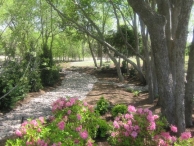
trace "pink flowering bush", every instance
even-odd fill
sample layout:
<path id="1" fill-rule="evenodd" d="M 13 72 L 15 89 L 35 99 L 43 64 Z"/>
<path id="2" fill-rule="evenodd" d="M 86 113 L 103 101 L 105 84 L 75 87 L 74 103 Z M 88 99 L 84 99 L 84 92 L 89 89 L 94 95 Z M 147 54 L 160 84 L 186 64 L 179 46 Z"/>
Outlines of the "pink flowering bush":
<path id="1" fill-rule="evenodd" d="M 111 145 L 123 146 L 130 145 L 136 146 L 145 145 L 152 145 L 156 143 L 152 140 L 153 136 L 158 134 L 162 131 L 164 126 L 166 125 L 166 121 L 163 119 L 159 119 L 158 115 L 153 115 L 151 111 L 147 109 L 137 109 L 133 106 L 129 105 L 128 108 L 128 112 L 125 114 L 120 115 L 116 117 L 113 123 L 114 130 L 112 131 L 111 135 L 108 140 Z"/>
<path id="2" fill-rule="evenodd" d="M 5 146 L 72 146 L 76 145 L 85 146 L 90 146 L 94 145 L 94 139 L 97 134 L 99 129 L 104 127 L 100 126 L 101 121 L 103 121 L 100 117 L 100 115 L 94 112 L 94 108 L 86 103 L 81 101 L 76 98 L 70 98 L 66 99 L 64 98 L 60 98 L 52 104 L 52 109 L 53 115 L 47 120 L 41 116 L 39 119 L 25 121 L 19 129 L 14 133 L 19 137 L 14 140 L 8 140 Z"/>

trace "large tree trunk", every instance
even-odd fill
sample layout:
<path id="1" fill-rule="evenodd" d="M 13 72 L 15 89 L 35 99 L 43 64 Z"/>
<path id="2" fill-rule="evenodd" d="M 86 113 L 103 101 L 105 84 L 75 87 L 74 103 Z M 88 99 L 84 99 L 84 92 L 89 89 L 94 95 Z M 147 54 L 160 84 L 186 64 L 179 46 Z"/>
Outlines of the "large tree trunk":
<path id="1" fill-rule="evenodd" d="M 129 4 L 140 17 L 144 22 L 147 26 L 150 35 L 151 43 L 156 70 L 157 80 L 158 78 L 158 84 L 160 84 L 162 88 L 160 89 L 159 90 L 160 97 L 164 99 L 161 99 L 164 101 L 162 107 L 161 105 L 161 110 L 162 114 L 166 117 L 169 123 L 175 123 L 175 115 L 174 111 L 175 105 L 173 94 L 173 89 L 172 91 L 173 84 L 172 75 L 170 71 L 167 43 L 165 38 L 165 28 L 166 20 L 163 16 L 158 14 L 154 12 L 148 4 L 141 0 L 128 0 Z"/>
<path id="2" fill-rule="evenodd" d="M 193 39 L 192 44 L 190 48 L 189 58 L 188 65 L 187 75 L 186 79 L 187 81 L 185 87 L 185 118 L 186 126 L 189 127 L 193 126 L 192 116 L 193 106 L 194 90 L 193 91 L 194 87 L 194 29 L 193 31 Z"/>
<path id="3" fill-rule="evenodd" d="M 152 45 L 152 49 L 155 63 L 156 73 L 158 81 L 158 85 L 160 86 L 159 90 L 159 94 L 161 99 L 161 108 L 162 112 L 166 117 L 170 124 L 176 124 L 178 128 L 178 134 L 182 133 L 185 129 L 185 125 L 184 118 L 185 120 L 184 109 L 184 51 L 186 44 L 187 33 L 189 16 L 193 2 L 192 0 L 178 1 L 163 1 L 161 0 L 157 1 L 158 7 L 158 12 L 151 8 L 145 1 L 139 0 L 127 0 L 132 7 L 136 13 L 138 13 L 141 18 L 147 26 L 149 31 Z M 176 9 L 177 14 L 173 13 L 173 19 L 171 14 L 173 8 L 171 8 L 172 4 L 175 7 L 180 9 Z M 173 29 L 171 29 L 172 25 L 171 24 L 173 21 Z M 171 45 L 171 41 L 173 42 Z M 179 22 L 176 24 L 174 23 Z"/>

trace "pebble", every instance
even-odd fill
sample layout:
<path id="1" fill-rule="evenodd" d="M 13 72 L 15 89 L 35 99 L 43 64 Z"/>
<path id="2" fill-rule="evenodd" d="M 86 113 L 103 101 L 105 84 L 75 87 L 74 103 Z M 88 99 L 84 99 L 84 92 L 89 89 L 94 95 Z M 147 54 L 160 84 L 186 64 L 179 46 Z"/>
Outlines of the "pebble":
<path id="1" fill-rule="evenodd" d="M 52 91 L 44 94 L 33 99 L 28 103 L 20 106 L 18 107 L 14 110 L 4 115 L 0 113 L 0 140 L 7 136 L 9 136 L 13 134 L 21 125 L 21 121 L 24 119 L 32 119 L 37 118 L 41 116 L 47 117 L 47 116 L 51 115 L 51 106 L 53 102 L 62 97 L 63 98 L 68 97 L 66 96 L 73 97 L 79 97 L 80 100 L 83 100 L 86 96 L 92 89 L 95 82 L 97 82 L 97 78 L 94 76 L 83 73 L 81 73 L 70 71 L 65 71 L 64 69 L 65 78 L 62 82 L 62 85 L 56 88 Z"/>

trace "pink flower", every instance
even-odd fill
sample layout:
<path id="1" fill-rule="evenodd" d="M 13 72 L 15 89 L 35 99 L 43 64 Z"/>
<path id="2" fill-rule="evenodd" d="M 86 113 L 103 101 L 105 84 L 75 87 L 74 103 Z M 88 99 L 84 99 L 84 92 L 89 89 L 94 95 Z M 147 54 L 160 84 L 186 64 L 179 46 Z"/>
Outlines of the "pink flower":
<path id="1" fill-rule="evenodd" d="M 191 133 L 189 132 L 184 132 L 182 133 L 181 134 L 181 138 L 182 140 L 186 140 L 190 138 L 191 138 Z"/>
<path id="2" fill-rule="evenodd" d="M 128 112 L 136 112 L 136 110 L 134 106 L 129 105 L 128 108 Z"/>
<path id="3" fill-rule="evenodd" d="M 129 120 L 128 119 L 127 124 L 131 126 L 132 124 L 131 120 Z"/>
<path id="4" fill-rule="evenodd" d="M 26 144 L 28 146 L 28 145 L 32 145 L 33 143 L 34 142 L 27 141 Z"/>
<path id="5" fill-rule="evenodd" d="M 173 143 L 177 141 L 177 139 L 174 135 L 173 137 L 172 135 L 171 140 Z"/>
<path id="6" fill-rule="evenodd" d="M 124 132 L 124 135 L 127 137 L 130 135 L 129 132 Z"/>
<path id="7" fill-rule="evenodd" d="M 137 110 L 138 115 L 139 114 L 143 114 L 143 110 L 144 109 L 140 108 L 138 109 Z"/>
<path id="8" fill-rule="evenodd" d="M 151 122 L 148 128 L 148 130 L 155 130 L 156 129 L 156 125 L 155 122 Z"/>
<path id="9" fill-rule="evenodd" d="M 44 117 L 39 117 L 40 122 L 43 124 L 44 122 Z"/>
<path id="10" fill-rule="evenodd" d="M 75 104 L 78 99 L 79 98 L 73 97 L 75 98 L 70 98 L 70 100 L 69 100 L 71 104 L 71 106 Z"/>
<path id="11" fill-rule="evenodd" d="M 68 107 L 72 106 L 73 105 L 69 102 L 67 102 L 66 105 Z"/>
<path id="12" fill-rule="evenodd" d="M 150 122 L 154 122 L 154 116 L 153 116 L 149 114 L 148 116 L 147 114 L 147 120 Z"/>
<path id="13" fill-rule="evenodd" d="M 26 128 L 25 127 L 21 127 L 21 132 L 24 134 L 26 134 Z"/>
<path id="14" fill-rule="evenodd" d="M 137 137 L 137 132 L 135 131 L 134 130 L 131 134 L 132 137 L 135 138 Z"/>
<path id="15" fill-rule="evenodd" d="M 21 126 L 25 126 L 24 127 L 29 123 L 26 121 L 24 121 Z"/>
<path id="16" fill-rule="evenodd" d="M 155 120 L 159 118 L 159 116 L 157 115 L 153 115 L 154 119 Z"/>
<path id="17" fill-rule="evenodd" d="M 168 146 L 164 140 L 163 139 L 159 139 L 159 141 L 158 146 Z"/>
<path id="18" fill-rule="evenodd" d="M 125 118 L 128 119 L 133 119 L 133 115 L 131 114 L 125 114 Z"/>
<path id="19" fill-rule="evenodd" d="M 116 132 L 112 132 L 111 135 L 112 137 L 116 137 L 117 133 Z"/>
<path id="20" fill-rule="evenodd" d="M 67 114 L 70 115 L 71 114 L 71 110 L 68 110 Z"/>
<path id="21" fill-rule="evenodd" d="M 84 106 L 88 106 L 87 102 L 84 102 L 83 104 Z"/>
<path id="22" fill-rule="evenodd" d="M 81 115 L 77 114 L 77 119 L 80 120 L 81 120 Z"/>
<path id="23" fill-rule="evenodd" d="M 38 124 L 36 120 L 32 120 L 30 123 L 35 127 L 39 126 L 38 125 Z"/>
<path id="24" fill-rule="evenodd" d="M 64 121 L 62 121 L 58 123 L 58 128 L 61 130 L 63 130 L 65 126 L 65 125 Z"/>
<path id="25" fill-rule="evenodd" d="M 21 137 L 22 136 L 22 132 L 18 130 L 16 130 L 15 133 L 18 137 Z"/>
<path id="26" fill-rule="evenodd" d="M 119 129 L 120 127 L 118 122 L 116 121 L 113 122 L 114 128 Z"/>
<path id="27" fill-rule="evenodd" d="M 92 142 L 89 140 L 87 142 L 87 146 L 93 146 Z"/>
<path id="28" fill-rule="evenodd" d="M 161 135 L 162 137 L 163 135 L 164 139 L 169 140 L 171 137 L 169 133 L 170 132 L 162 132 Z"/>
<path id="29" fill-rule="evenodd" d="M 176 133 L 177 131 L 177 127 L 173 125 L 170 126 L 172 132 Z"/>
<path id="30" fill-rule="evenodd" d="M 86 131 L 82 131 L 84 132 L 80 132 L 80 137 L 85 140 L 86 139 L 88 138 L 88 132 Z"/>
<path id="31" fill-rule="evenodd" d="M 80 126 L 76 128 L 77 133 L 78 132 L 81 131 L 82 127 L 82 125 L 80 125 Z"/>
<path id="32" fill-rule="evenodd" d="M 39 128 L 38 127 L 37 132 L 41 132 L 41 129 Z"/>
<path id="33" fill-rule="evenodd" d="M 128 124 L 124 124 L 124 126 L 125 130 L 129 131 L 130 130 L 130 126 Z"/>

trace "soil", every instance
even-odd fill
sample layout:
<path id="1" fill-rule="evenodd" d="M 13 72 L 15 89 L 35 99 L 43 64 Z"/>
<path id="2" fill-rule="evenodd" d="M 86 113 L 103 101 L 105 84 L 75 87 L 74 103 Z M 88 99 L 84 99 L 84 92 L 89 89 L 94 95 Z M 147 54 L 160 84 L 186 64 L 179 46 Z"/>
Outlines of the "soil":
<path id="1" fill-rule="evenodd" d="M 103 96 L 106 99 L 113 105 L 120 104 L 133 105 L 136 107 L 148 108 L 154 112 L 155 114 L 159 114 L 160 113 L 160 109 L 157 105 L 157 99 L 154 103 L 150 104 L 148 98 L 148 93 L 144 93 L 138 94 L 140 95 L 136 97 L 132 94 L 134 93 L 127 92 L 124 88 L 118 87 L 113 84 L 108 84 L 105 82 L 112 82 L 119 83 L 119 81 L 115 69 L 111 69 L 99 71 L 96 69 L 87 67 L 85 68 L 79 68 L 79 70 L 75 70 L 81 73 L 85 73 L 93 75 L 98 78 L 99 81 L 104 81 L 104 83 L 100 83 L 98 82 L 94 84 L 92 91 L 90 91 L 84 101 L 88 102 L 88 104 L 95 105 L 98 100 Z M 26 103 L 33 98 L 37 97 L 37 96 L 42 94 L 55 88 L 57 86 L 59 86 L 64 77 L 61 77 L 61 79 L 55 86 L 55 87 L 47 87 L 42 90 L 38 92 L 33 93 L 29 93 L 27 97 L 26 97 L 24 101 L 21 101 L 17 104 L 24 104 Z M 130 78 L 127 76 L 125 76 L 125 83 L 133 83 L 137 85 L 141 84 L 140 83 L 136 78 Z M 98 139 L 96 143 L 97 143 L 98 146 L 109 146 L 105 139 Z M 0 146 L 3 146 L 6 140 L 6 139 L 0 141 Z M 109 116 L 111 115 L 107 115 L 105 116 Z"/>

